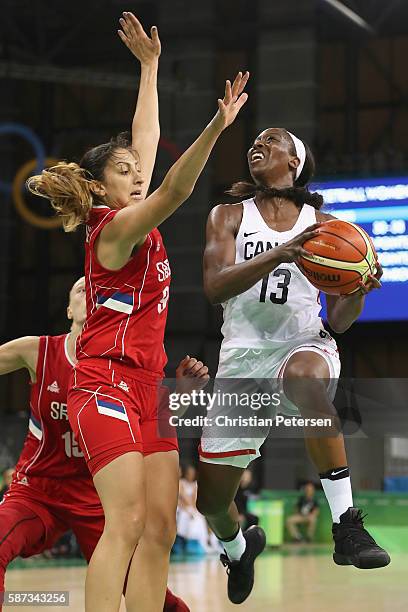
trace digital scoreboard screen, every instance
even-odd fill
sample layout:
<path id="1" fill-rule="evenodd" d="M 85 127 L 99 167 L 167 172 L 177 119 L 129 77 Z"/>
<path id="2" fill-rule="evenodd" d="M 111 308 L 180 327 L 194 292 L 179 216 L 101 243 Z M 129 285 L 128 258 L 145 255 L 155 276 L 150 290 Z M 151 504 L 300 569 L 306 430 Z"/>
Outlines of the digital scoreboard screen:
<path id="1" fill-rule="evenodd" d="M 322 194 L 325 201 L 324 211 L 340 219 L 358 224 L 370 235 L 377 251 L 380 262 L 383 268 L 382 289 L 371 292 L 367 297 L 365 307 L 359 321 L 395 321 L 408 319 L 408 177 L 391 178 L 361 179 L 315 183 L 312 188 Z"/>

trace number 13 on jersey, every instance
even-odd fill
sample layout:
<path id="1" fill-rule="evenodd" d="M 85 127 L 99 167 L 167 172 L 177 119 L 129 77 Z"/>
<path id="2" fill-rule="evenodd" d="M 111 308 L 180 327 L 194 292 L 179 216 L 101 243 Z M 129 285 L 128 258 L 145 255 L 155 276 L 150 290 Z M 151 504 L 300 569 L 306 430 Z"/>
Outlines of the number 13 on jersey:
<path id="1" fill-rule="evenodd" d="M 282 304 L 286 303 L 288 296 L 288 288 L 291 278 L 291 274 L 290 270 L 282 268 L 278 268 L 272 272 L 272 276 L 278 277 L 278 281 L 276 285 L 276 292 L 271 292 L 269 296 L 270 301 L 276 304 Z M 259 301 L 264 303 L 266 300 L 266 295 L 269 281 L 270 273 L 264 277 L 262 282 Z"/>

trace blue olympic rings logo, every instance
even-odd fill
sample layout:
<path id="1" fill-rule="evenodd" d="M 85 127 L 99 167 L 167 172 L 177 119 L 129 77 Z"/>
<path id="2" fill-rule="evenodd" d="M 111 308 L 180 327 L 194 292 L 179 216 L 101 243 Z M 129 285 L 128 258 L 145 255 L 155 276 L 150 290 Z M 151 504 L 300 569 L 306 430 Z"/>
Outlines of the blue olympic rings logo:
<path id="1" fill-rule="evenodd" d="M 24 194 L 25 180 L 34 173 L 39 174 L 45 167 L 49 167 L 57 164 L 59 160 L 51 157 L 47 157 L 44 147 L 40 139 L 31 128 L 19 123 L 5 123 L 0 125 L 0 136 L 6 134 L 15 134 L 20 136 L 30 143 L 35 153 L 35 157 L 22 165 L 16 173 L 13 181 L 9 183 L 0 180 L 0 190 L 8 194 L 12 195 L 15 206 L 19 214 L 25 221 L 34 226 L 43 229 L 51 229 L 62 226 L 61 217 L 50 217 L 40 215 L 30 210 L 25 201 Z M 168 152 L 171 157 L 175 160 L 182 154 L 176 144 L 161 137 L 159 146 Z"/>
<path id="2" fill-rule="evenodd" d="M 44 167 L 46 154 L 44 146 L 40 139 L 33 130 L 23 124 L 15 123 L 5 123 L 0 125 L 0 135 L 12 134 L 21 136 L 24 139 L 31 145 L 34 151 L 37 162 L 36 172 L 40 173 Z M 4 181 L 0 180 L 0 191 L 10 194 L 13 188 L 13 183 L 8 183 Z"/>

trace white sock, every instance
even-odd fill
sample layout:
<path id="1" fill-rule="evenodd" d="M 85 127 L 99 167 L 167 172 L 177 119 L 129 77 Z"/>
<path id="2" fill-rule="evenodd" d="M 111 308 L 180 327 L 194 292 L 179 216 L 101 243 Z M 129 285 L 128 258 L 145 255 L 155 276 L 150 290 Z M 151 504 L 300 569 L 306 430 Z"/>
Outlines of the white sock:
<path id="1" fill-rule="evenodd" d="M 347 511 L 348 507 L 353 507 L 353 501 L 351 483 L 348 466 L 337 468 L 335 468 L 323 474 L 320 474 L 321 483 L 328 502 L 330 507 L 333 523 L 340 523 L 340 515 Z"/>
<path id="2" fill-rule="evenodd" d="M 243 535 L 241 528 L 240 527 L 238 532 L 234 539 L 229 541 L 225 541 L 220 539 L 221 544 L 223 547 L 230 561 L 239 561 L 245 551 L 246 547 L 246 541 Z"/>

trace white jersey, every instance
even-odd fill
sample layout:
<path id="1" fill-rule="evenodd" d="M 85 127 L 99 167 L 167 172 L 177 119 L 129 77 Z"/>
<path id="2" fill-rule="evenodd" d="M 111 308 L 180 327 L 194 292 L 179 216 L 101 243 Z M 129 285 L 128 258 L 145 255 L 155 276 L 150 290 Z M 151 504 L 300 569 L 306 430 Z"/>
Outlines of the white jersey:
<path id="1" fill-rule="evenodd" d="M 281 263 L 268 276 L 258 282 L 245 292 L 223 303 L 224 314 L 222 351 L 232 348 L 243 348 L 266 349 L 282 348 L 285 343 L 289 343 L 318 334 L 320 330 L 324 329 L 319 315 L 321 308 L 318 291 L 306 278 L 294 263 Z M 304 204 L 293 228 L 287 231 L 279 232 L 268 227 L 257 207 L 253 198 L 243 201 L 243 215 L 236 241 L 236 264 L 249 260 L 257 255 L 284 243 L 290 240 L 316 222 L 316 211 L 312 206 Z"/>

